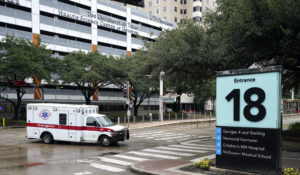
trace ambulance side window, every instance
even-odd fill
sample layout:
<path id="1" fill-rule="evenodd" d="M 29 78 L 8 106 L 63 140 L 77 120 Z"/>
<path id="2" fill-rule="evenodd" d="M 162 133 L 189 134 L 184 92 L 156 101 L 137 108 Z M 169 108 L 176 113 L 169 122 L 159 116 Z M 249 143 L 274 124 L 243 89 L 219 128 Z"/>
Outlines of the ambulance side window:
<path id="1" fill-rule="evenodd" d="M 65 114 L 59 114 L 59 124 L 62 125 L 66 125 L 67 123 L 67 115 Z"/>
<path id="2" fill-rule="evenodd" d="M 87 119 L 86 126 L 100 126 L 100 125 L 96 119 L 92 117 L 88 117 Z"/>

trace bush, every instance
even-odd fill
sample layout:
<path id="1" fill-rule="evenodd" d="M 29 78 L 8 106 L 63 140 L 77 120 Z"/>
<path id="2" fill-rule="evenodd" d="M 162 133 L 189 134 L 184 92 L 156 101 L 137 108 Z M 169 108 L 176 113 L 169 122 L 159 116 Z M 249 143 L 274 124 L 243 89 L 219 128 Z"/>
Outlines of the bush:
<path id="1" fill-rule="evenodd" d="M 284 171 L 284 175 L 300 175 L 299 170 L 300 169 L 289 168 L 285 168 Z"/>
<path id="2" fill-rule="evenodd" d="M 212 167 L 212 162 L 211 161 L 207 159 L 203 159 L 203 160 L 195 162 L 194 165 L 196 167 L 198 167 L 205 170 L 209 170 L 210 168 L 211 165 Z"/>
<path id="3" fill-rule="evenodd" d="M 26 121 L 24 120 L 18 120 L 6 119 L 5 121 L 5 125 L 8 126 L 18 126 L 22 125 L 22 126 L 26 125 Z M 0 126 L 4 125 L 3 124 L 3 120 L 1 118 L 0 120 Z"/>
<path id="4" fill-rule="evenodd" d="M 288 128 L 291 129 L 300 129 L 300 123 L 298 122 L 290 124 Z"/>

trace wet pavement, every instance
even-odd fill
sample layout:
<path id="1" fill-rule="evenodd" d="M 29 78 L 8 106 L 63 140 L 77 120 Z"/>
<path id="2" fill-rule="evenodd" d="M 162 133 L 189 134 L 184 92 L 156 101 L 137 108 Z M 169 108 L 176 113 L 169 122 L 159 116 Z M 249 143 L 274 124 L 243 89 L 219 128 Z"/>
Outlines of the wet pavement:
<path id="1" fill-rule="evenodd" d="M 26 128 L 8 129 L 0 129 L 0 175 L 33 175 L 37 174 L 48 175 L 53 174 L 57 175 L 64 174 L 76 175 L 95 174 L 101 174 L 108 175 L 115 174 L 119 175 L 128 174 L 136 174 L 130 170 L 130 166 L 139 162 L 150 161 L 152 166 L 153 170 L 159 169 L 163 172 L 169 172 L 165 170 L 184 163 L 207 156 L 216 154 L 214 148 L 215 142 L 215 125 L 211 123 L 202 124 L 197 127 L 196 123 L 172 125 L 151 127 L 144 128 L 138 127 L 131 129 L 131 140 L 122 142 L 118 145 L 109 147 L 103 147 L 96 144 L 87 144 L 63 142 L 56 142 L 53 144 L 45 144 L 39 140 L 28 140 L 26 137 Z M 282 159 L 283 167 L 291 167 L 300 169 L 300 152 L 295 149 L 284 149 L 288 147 L 300 148 L 300 146 L 285 141 L 283 144 Z M 155 165 L 156 160 L 162 160 L 168 158 L 163 165 L 160 161 Z M 175 172 L 180 174 L 181 172 Z"/>

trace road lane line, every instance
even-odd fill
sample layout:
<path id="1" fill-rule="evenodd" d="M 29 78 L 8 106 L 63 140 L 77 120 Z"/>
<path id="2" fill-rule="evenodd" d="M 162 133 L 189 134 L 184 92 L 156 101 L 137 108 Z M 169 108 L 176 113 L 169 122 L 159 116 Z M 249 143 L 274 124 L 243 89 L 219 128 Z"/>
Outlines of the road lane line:
<path id="1" fill-rule="evenodd" d="M 114 167 L 105 165 L 103 165 L 96 163 L 91 163 L 90 166 L 96 168 L 97 169 L 113 172 L 122 172 L 126 170 L 123 169 Z"/>
<path id="2" fill-rule="evenodd" d="M 180 159 L 181 157 L 170 156 L 158 154 L 148 153 L 133 151 L 129 152 L 128 153 L 137 155 L 146 156 L 158 158 L 169 159 L 175 159 L 173 160 L 177 159 Z"/>
<path id="3" fill-rule="evenodd" d="M 130 162 L 129 162 L 118 160 L 105 157 L 99 157 L 99 161 L 100 159 L 101 161 L 115 164 L 126 166 L 130 166 L 134 163 Z"/>
<path id="4" fill-rule="evenodd" d="M 171 151 L 160 150 L 154 149 L 144 149 L 141 151 L 150 152 L 158 153 L 167 154 L 173 155 L 186 156 L 194 156 L 195 154 L 188 153 L 184 153 Z"/>
<path id="5" fill-rule="evenodd" d="M 142 158 L 130 156 L 124 155 L 114 155 L 114 157 L 118 157 L 119 158 L 131 160 L 138 161 L 145 161 L 150 159 L 148 159 Z"/>

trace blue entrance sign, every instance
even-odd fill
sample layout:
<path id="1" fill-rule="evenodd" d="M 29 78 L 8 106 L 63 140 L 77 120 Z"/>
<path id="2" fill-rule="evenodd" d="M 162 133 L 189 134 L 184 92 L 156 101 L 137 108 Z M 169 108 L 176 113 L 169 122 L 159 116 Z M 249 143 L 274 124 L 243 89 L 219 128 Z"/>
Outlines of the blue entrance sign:
<path id="1" fill-rule="evenodd" d="M 217 126 L 233 126 L 244 127 L 267 128 L 278 128 L 281 126 L 280 103 L 280 84 L 281 82 L 280 77 L 280 72 L 269 72 L 265 73 L 261 73 L 241 75 L 236 75 L 221 77 L 217 77 L 217 111 Z"/>
<path id="2" fill-rule="evenodd" d="M 281 76 L 282 68 L 279 66 L 268 67 L 256 69 L 247 69 L 217 72 L 216 107 L 216 166 L 219 168 L 232 169 L 236 170 L 263 173 L 276 173 L 280 172 L 281 166 L 281 115 L 280 110 L 281 88 Z"/>
<path id="3" fill-rule="evenodd" d="M 0 106 L 0 110 L 3 110 L 3 107 Z"/>

